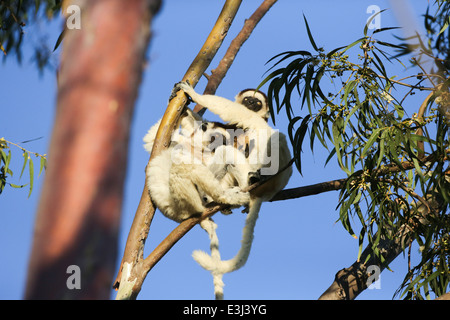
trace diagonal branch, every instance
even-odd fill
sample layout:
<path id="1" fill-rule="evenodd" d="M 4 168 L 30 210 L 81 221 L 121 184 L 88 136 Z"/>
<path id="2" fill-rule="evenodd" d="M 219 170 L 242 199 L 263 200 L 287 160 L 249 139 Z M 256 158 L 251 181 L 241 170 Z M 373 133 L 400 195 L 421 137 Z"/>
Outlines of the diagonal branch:
<path id="1" fill-rule="evenodd" d="M 308 196 L 319 194 L 325 192 L 331 191 L 335 191 L 339 190 L 343 188 L 348 179 L 344 178 L 342 179 L 334 180 L 306 186 L 287 189 L 281 191 L 276 194 L 270 201 L 276 201 L 292 199 Z M 401 163 L 401 167 L 395 164 L 383 166 L 373 172 L 373 176 L 381 176 L 397 172 L 404 170 L 409 170 L 415 167 L 413 161 L 406 161 Z M 423 163 L 432 162 L 436 161 L 438 156 L 435 152 L 422 159 Z M 363 174 L 362 170 L 353 173 L 354 177 L 355 176 Z"/>
<path id="2" fill-rule="evenodd" d="M 151 202 L 146 181 L 127 241 L 123 258 L 122 259 L 118 274 L 113 287 L 119 290 L 117 298 L 136 298 L 143 280 L 136 284 L 136 270 L 141 268 L 144 246 L 155 210 Z M 209 65 L 222 43 L 240 6 L 242 0 L 227 0 L 213 28 L 201 49 L 184 76 L 182 80 L 184 81 L 188 80 L 194 87 L 200 77 Z M 186 101 L 184 93 L 180 91 L 175 98 L 171 99 L 164 115 L 157 133 L 155 141 L 150 159 L 160 153 L 162 149 L 167 148 L 172 133 L 175 126 L 179 119 Z M 126 281 L 125 289 L 121 288 L 121 281 Z M 123 274 L 123 270 L 126 265 L 127 272 Z"/>

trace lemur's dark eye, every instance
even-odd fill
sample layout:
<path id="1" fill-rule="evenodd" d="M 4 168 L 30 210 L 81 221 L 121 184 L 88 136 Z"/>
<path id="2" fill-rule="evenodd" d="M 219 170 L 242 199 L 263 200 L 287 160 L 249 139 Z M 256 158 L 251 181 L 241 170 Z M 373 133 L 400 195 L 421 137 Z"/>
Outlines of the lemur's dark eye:
<path id="1" fill-rule="evenodd" d="M 202 123 L 201 128 L 204 133 L 207 129 L 208 125 L 206 123 Z"/>

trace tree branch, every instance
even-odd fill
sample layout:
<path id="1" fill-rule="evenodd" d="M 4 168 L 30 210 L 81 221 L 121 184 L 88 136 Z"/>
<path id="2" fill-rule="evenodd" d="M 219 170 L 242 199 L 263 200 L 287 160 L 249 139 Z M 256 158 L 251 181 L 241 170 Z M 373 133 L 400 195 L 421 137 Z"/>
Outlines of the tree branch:
<path id="1" fill-rule="evenodd" d="M 408 228 L 404 228 L 394 240 L 387 239 L 382 236 L 377 247 L 383 257 L 383 263 L 378 257 L 374 255 L 372 246 L 369 244 L 365 249 L 358 260 L 352 264 L 349 268 L 345 268 L 337 272 L 334 281 L 331 285 L 319 298 L 319 300 L 353 300 L 363 291 L 368 287 L 367 281 L 368 277 L 367 271 L 367 267 L 371 265 L 379 266 L 380 274 L 413 240 L 413 232 Z"/>
<path id="2" fill-rule="evenodd" d="M 313 195 L 319 194 L 325 192 L 332 191 L 336 191 L 342 189 L 348 179 L 344 178 L 342 179 L 334 180 L 306 186 L 288 189 L 285 189 L 279 192 L 270 200 L 271 202 L 276 201 L 292 199 Z M 381 176 L 401 171 L 402 170 L 409 170 L 414 168 L 414 163 L 409 161 L 401 162 L 401 167 L 395 164 L 391 165 L 383 166 L 373 172 L 373 176 Z M 432 153 L 423 159 L 423 163 L 432 162 L 436 161 L 437 157 L 437 153 Z M 354 173 L 353 175 L 362 175 L 363 171 L 361 170 Z"/>
<path id="3" fill-rule="evenodd" d="M 289 189 L 285 189 L 277 193 L 270 201 L 271 202 L 299 198 L 318 194 L 330 191 L 336 191 L 342 189 L 347 179 L 340 179 L 336 180 L 330 181 L 311 185 Z"/>
<path id="4" fill-rule="evenodd" d="M 148 190 L 146 181 L 136 213 L 128 236 L 124 254 L 120 265 L 118 274 L 114 283 L 113 287 L 119 290 L 116 298 L 136 298 L 144 279 L 136 285 L 137 278 L 136 274 L 142 274 L 143 256 L 143 250 L 155 209 L 152 204 Z M 240 6 L 242 0 L 227 0 L 213 28 L 200 51 L 188 69 L 182 80 L 184 81 L 188 80 L 194 87 L 200 77 L 209 65 L 223 41 Z M 150 160 L 168 146 L 172 132 L 177 124 L 186 102 L 186 98 L 183 92 L 179 91 L 175 98 L 171 99 L 164 115 L 157 133 Z M 127 270 L 126 274 L 121 273 L 125 266 Z M 123 288 L 120 284 L 126 282 Z"/>

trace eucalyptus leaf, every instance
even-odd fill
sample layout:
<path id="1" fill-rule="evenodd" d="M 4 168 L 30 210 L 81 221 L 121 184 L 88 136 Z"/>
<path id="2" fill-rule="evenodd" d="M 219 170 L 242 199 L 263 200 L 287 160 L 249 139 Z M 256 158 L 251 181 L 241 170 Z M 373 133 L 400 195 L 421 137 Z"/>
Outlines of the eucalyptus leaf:
<path id="1" fill-rule="evenodd" d="M 20 177 L 21 178 L 23 174 L 29 159 L 30 159 L 30 157 L 28 153 L 28 152 L 25 151 L 23 154 L 24 161 L 21 172 Z"/>
<path id="2" fill-rule="evenodd" d="M 29 161 L 29 175 L 30 173 L 29 191 L 28 198 L 30 197 L 33 189 L 34 177 L 34 166 L 32 158 L 30 156 Z"/>
<path id="3" fill-rule="evenodd" d="M 314 40 L 310 29 L 306 18 L 305 15 L 303 15 L 305 24 L 306 26 L 307 32 L 310 42 L 314 49 L 314 50 L 319 51 L 319 50 Z"/>
<path id="4" fill-rule="evenodd" d="M 378 139 L 380 131 L 384 128 L 378 128 L 376 129 L 375 129 L 370 137 L 364 146 L 364 148 L 362 152 L 361 157 L 362 158 L 366 157 L 367 153 L 368 153 L 369 149 L 375 142 Z"/>
<path id="5" fill-rule="evenodd" d="M 46 158 L 42 156 L 41 158 L 40 156 L 40 167 L 38 176 L 40 176 L 44 168 L 46 168 L 47 164 L 47 162 Z"/>

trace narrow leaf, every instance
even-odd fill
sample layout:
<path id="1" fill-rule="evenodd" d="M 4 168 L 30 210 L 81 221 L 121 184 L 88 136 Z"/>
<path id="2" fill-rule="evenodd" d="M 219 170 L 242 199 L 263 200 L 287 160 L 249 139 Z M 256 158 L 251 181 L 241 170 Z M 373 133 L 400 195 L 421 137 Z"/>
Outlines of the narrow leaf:
<path id="1" fill-rule="evenodd" d="M 20 177 L 21 178 L 25 169 L 27 163 L 29 158 L 28 152 L 24 151 L 26 152 L 23 153 L 24 161 L 21 172 Z"/>
<path id="2" fill-rule="evenodd" d="M 450 20 L 450 16 L 449 16 L 443 27 L 441 29 L 438 34 L 439 35 L 442 33 L 448 28 Z"/>
<path id="3" fill-rule="evenodd" d="M 343 53 L 345 52 L 357 44 L 358 44 L 365 40 L 366 38 L 367 37 L 362 37 L 364 38 L 361 38 L 355 41 L 346 47 L 345 48 L 343 51 Z"/>
<path id="4" fill-rule="evenodd" d="M 4 168 L 4 172 L 7 173 L 8 173 L 8 170 L 11 158 L 11 152 L 12 151 L 8 150 L 8 154 L 7 156 L 3 149 L 0 149 L 4 163 L 5 163 Z"/>
<path id="5" fill-rule="evenodd" d="M 400 29 L 400 27 L 384 27 L 386 28 L 382 28 L 374 30 L 373 34 L 374 34 L 385 31 L 391 30 Z"/>
<path id="6" fill-rule="evenodd" d="M 345 104 L 346 107 L 347 105 L 347 101 L 348 95 L 354 88 L 359 82 L 359 80 L 351 80 L 346 86 L 344 92 L 343 100 Z"/>
<path id="7" fill-rule="evenodd" d="M 305 16 L 306 15 L 303 15 L 305 23 L 307 30 L 308 36 L 311 43 L 311 44 L 316 51 L 318 51 L 318 48 L 312 36 L 307 20 Z"/>
<path id="8" fill-rule="evenodd" d="M 26 186 L 26 184 L 24 185 L 18 185 L 11 183 L 9 185 L 14 188 L 22 188 Z"/>
<path id="9" fill-rule="evenodd" d="M 381 135 L 381 136 L 379 144 L 380 148 L 379 150 L 379 154 L 377 162 L 377 168 L 379 167 L 384 156 L 385 142 L 386 137 L 388 133 L 388 131 L 386 130 L 384 130 Z"/>
<path id="10" fill-rule="evenodd" d="M 380 11 L 379 11 L 372 15 L 368 20 L 365 26 L 364 31 L 364 36 L 368 36 L 367 35 L 368 28 L 373 19 L 379 14 L 380 14 L 384 11 L 387 9 L 385 9 Z"/>
<path id="11" fill-rule="evenodd" d="M 64 29 L 59 36 L 56 42 L 54 47 L 53 52 L 58 48 L 62 41 L 65 35 L 66 31 L 66 29 Z"/>
<path id="12" fill-rule="evenodd" d="M 338 51 L 343 49 L 347 47 L 343 46 L 341 47 L 339 47 L 333 50 L 328 53 L 327 54 L 327 58 L 329 58 L 335 53 Z"/>
<path id="13" fill-rule="evenodd" d="M 47 164 L 47 161 L 45 157 L 41 157 L 40 160 L 40 164 L 39 175 L 37 176 L 40 176 L 42 172 L 43 169 L 46 168 Z"/>
<path id="14" fill-rule="evenodd" d="M 365 146 L 361 155 L 361 158 L 364 158 L 366 155 L 369 149 L 373 144 L 375 142 L 379 135 L 380 130 L 384 129 L 382 128 L 378 128 L 376 129 L 375 129 L 365 145 Z"/>
<path id="15" fill-rule="evenodd" d="M 30 156 L 29 162 L 29 166 L 30 182 L 30 187 L 29 191 L 28 198 L 30 197 L 32 192 L 34 179 L 34 166 L 33 161 Z"/>

